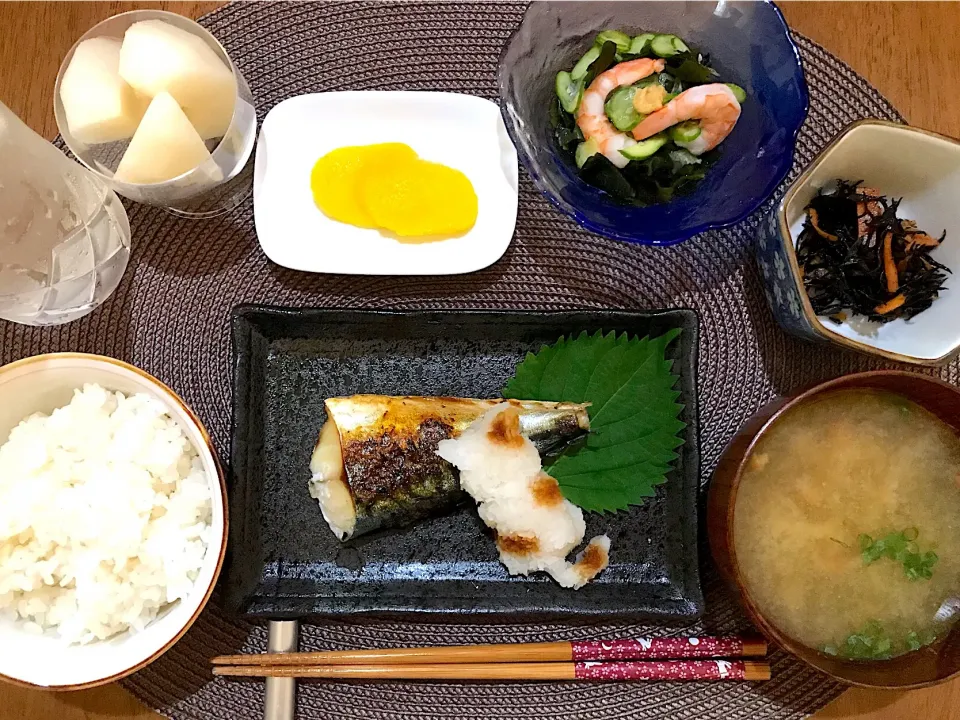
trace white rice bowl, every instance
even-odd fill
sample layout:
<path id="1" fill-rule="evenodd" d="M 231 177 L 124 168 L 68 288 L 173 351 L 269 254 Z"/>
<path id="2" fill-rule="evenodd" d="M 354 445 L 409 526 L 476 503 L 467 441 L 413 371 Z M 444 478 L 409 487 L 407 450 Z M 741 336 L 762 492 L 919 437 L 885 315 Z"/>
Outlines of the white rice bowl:
<path id="1" fill-rule="evenodd" d="M 105 358 L 74 353 L 34 357 L 0 368 L 0 648 L 0 678 L 35 686 L 72 689 L 110 682 L 138 669 L 162 654 L 189 627 L 209 597 L 222 563 L 225 528 L 223 481 L 204 430 L 180 400 L 163 385 L 130 366 Z"/>

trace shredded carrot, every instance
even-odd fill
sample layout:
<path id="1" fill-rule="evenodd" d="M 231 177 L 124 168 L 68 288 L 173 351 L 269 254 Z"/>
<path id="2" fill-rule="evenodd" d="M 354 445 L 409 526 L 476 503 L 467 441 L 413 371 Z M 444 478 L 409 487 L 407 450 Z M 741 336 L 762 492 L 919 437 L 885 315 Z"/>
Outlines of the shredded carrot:
<path id="1" fill-rule="evenodd" d="M 819 219 L 817 211 L 811 207 L 808 211 L 808 213 L 812 226 L 819 235 L 830 241 L 838 241 L 838 236 L 826 232 L 819 227 Z"/>
<path id="2" fill-rule="evenodd" d="M 883 256 L 886 279 L 886 284 L 888 292 L 893 293 L 897 291 L 899 287 L 898 271 L 894 260 L 892 246 L 893 236 L 891 232 L 887 232 L 884 237 L 883 244 Z"/>
<path id="3" fill-rule="evenodd" d="M 905 302 L 905 296 L 901 293 L 884 303 L 875 308 L 875 312 L 880 315 L 886 314 L 902 306 Z"/>
<path id="4" fill-rule="evenodd" d="M 910 233 L 907 237 L 907 241 L 909 245 L 918 245 L 930 247 L 935 247 L 941 244 L 939 240 L 923 232 L 916 232 L 914 233 Z"/>

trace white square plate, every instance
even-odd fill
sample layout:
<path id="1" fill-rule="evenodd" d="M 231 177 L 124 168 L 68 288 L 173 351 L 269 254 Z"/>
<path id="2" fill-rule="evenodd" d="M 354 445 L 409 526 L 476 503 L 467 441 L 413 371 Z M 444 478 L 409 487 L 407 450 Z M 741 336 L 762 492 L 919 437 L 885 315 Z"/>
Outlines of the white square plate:
<path id="1" fill-rule="evenodd" d="M 518 164 L 516 151 L 507 135 L 497 105 L 483 98 L 455 93 L 391 91 L 348 91 L 303 95 L 283 101 L 268 113 L 262 126 L 257 148 L 254 183 L 255 226 L 262 250 L 275 263 L 293 269 L 312 272 L 377 275 L 435 275 L 473 272 L 493 264 L 505 253 L 515 230 L 518 202 Z M 338 147 L 402 141 L 412 147 L 422 158 L 461 170 L 472 182 L 479 200 L 478 220 L 472 230 L 457 238 L 420 244 L 402 243 L 371 229 L 363 229 L 329 219 L 314 205 L 310 184 L 311 169 L 319 158 Z"/>

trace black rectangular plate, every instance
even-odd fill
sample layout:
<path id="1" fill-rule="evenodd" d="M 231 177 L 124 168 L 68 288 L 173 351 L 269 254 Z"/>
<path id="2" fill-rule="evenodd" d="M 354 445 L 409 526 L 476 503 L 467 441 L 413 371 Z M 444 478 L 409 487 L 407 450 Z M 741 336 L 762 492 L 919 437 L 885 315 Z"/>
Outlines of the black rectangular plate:
<path id="1" fill-rule="evenodd" d="M 699 466 L 696 387 L 697 315 L 688 309 L 653 312 L 399 312 L 290 309 L 240 305 L 233 313 L 234 375 L 230 540 L 225 595 L 232 611 L 273 618 L 370 613 L 480 614 L 525 617 L 617 616 L 630 618 L 685 621 L 697 617 L 704 609 L 697 560 L 697 501 Z M 602 330 L 654 336 L 681 327 L 681 338 L 667 349 L 679 377 L 685 434 L 679 460 L 667 480 L 644 505 L 616 515 L 587 514 L 587 538 L 606 532 L 612 540 L 610 567 L 593 582 L 577 591 L 562 588 L 544 574 L 511 578 L 500 563 L 492 537 L 471 506 L 408 528 L 340 543 L 326 525 L 316 502 L 308 495 L 309 460 L 325 416 L 324 399 L 361 393 L 496 397 L 524 355 L 565 335 Z"/>

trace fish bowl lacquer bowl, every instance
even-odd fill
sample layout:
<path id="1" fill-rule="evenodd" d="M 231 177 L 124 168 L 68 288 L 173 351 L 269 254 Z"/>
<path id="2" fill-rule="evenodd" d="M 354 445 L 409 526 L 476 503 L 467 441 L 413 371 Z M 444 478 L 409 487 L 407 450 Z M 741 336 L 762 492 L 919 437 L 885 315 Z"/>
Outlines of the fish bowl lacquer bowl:
<path id="1" fill-rule="evenodd" d="M 772 194 L 792 166 L 796 136 L 807 112 L 807 91 L 799 56 L 780 11 L 769 2 L 533 2 L 501 55 L 499 74 L 501 109 L 507 129 L 523 163 L 536 185 L 552 203 L 590 231 L 631 243 L 666 246 L 676 244 L 706 230 L 728 226 L 746 218 Z M 720 146 L 720 156 L 696 189 L 665 204 L 642 207 L 624 204 L 581 180 L 555 141 L 549 116 L 557 71 L 568 70 L 591 45 L 598 32 L 613 28 L 632 34 L 646 32 L 673 33 L 707 55 L 722 81 L 742 85 L 748 96 L 735 129 Z"/>

